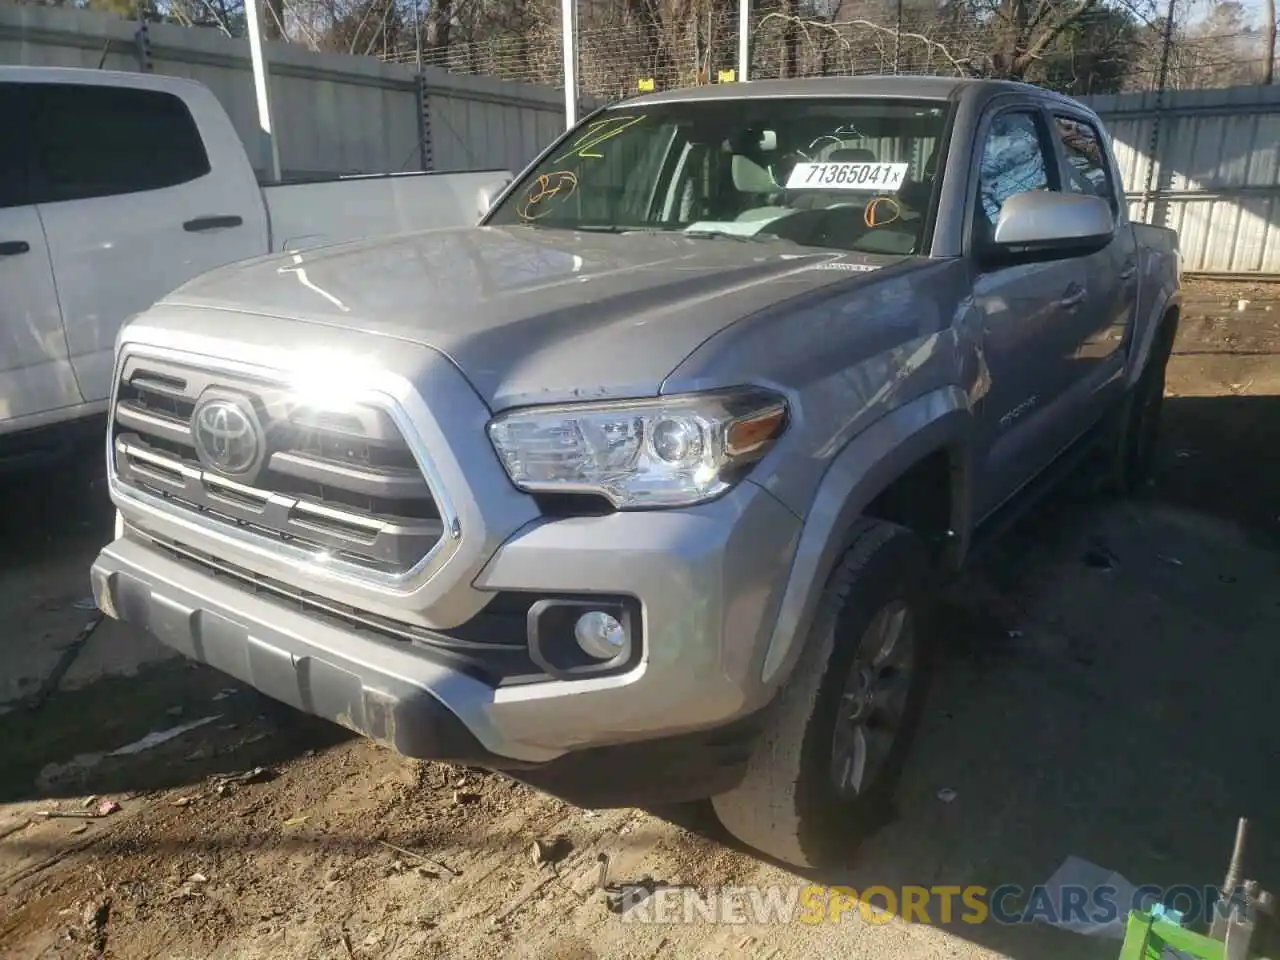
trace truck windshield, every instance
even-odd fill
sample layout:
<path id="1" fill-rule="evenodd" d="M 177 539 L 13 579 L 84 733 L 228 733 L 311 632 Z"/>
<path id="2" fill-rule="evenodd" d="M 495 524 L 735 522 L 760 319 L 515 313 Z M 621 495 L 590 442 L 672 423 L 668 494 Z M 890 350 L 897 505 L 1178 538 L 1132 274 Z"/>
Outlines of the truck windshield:
<path id="1" fill-rule="evenodd" d="M 935 196 L 934 183 L 950 105 L 942 101 L 920 102 L 866 98 L 798 99 L 735 98 L 613 108 L 590 119 L 533 168 L 491 213 L 488 224 L 615 232 L 682 231 L 691 235 L 783 240 L 802 245 L 856 251 L 907 254 L 920 252 Z"/>

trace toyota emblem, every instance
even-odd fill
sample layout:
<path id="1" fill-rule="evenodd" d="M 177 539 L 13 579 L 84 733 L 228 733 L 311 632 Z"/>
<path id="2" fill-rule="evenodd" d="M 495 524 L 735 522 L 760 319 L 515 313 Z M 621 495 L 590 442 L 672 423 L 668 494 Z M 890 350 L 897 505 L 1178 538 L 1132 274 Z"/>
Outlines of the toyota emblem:
<path id="1" fill-rule="evenodd" d="M 252 408 L 247 402 L 221 397 L 210 397 L 198 403 L 191 417 L 191 434 L 197 456 L 205 466 L 223 474 L 239 477 L 247 477 L 256 473 L 262 461 L 265 448 L 265 439 Z"/>

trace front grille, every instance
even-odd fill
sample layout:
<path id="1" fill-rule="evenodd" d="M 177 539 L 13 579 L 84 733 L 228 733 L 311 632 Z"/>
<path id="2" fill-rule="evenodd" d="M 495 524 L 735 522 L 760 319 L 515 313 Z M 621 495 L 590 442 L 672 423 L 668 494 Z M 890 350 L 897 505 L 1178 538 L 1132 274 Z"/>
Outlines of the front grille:
<path id="1" fill-rule="evenodd" d="M 111 439 L 117 476 L 122 483 L 163 498 L 177 509 L 310 552 L 319 560 L 336 561 L 387 574 L 401 574 L 415 567 L 439 541 L 445 528 L 429 485 L 398 427 L 385 410 L 368 405 L 346 405 L 336 410 L 299 396 L 284 385 L 135 356 L 124 365 L 113 414 Z M 195 411 L 214 399 L 245 413 L 259 453 L 248 468 L 224 471 L 208 461 L 219 437 L 195 426 Z"/>

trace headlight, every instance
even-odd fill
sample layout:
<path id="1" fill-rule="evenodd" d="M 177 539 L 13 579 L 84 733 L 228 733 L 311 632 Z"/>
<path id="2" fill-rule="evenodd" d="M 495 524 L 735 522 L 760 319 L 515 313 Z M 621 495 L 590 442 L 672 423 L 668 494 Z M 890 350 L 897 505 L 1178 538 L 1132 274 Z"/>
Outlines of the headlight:
<path id="1" fill-rule="evenodd" d="M 495 418 L 489 425 L 490 438 L 514 484 L 527 492 L 600 494 L 620 509 L 684 506 L 718 497 L 741 477 L 745 467 L 759 459 L 786 427 L 786 402 L 777 395 L 757 388 L 602 404 L 575 404 L 519 409 Z"/>

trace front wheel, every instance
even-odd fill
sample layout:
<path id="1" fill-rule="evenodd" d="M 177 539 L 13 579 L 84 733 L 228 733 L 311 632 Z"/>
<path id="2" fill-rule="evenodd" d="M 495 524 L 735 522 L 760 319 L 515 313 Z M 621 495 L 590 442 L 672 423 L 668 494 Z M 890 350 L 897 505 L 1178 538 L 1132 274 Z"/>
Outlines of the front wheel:
<path id="1" fill-rule="evenodd" d="M 796 867 L 821 867 L 839 861 L 861 837 L 882 822 L 917 725 L 926 684 L 931 634 L 927 620 L 928 558 L 922 543 L 908 529 L 869 519 L 860 523 L 851 545 L 829 581 L 796 666 L 771 708 L 741 784 L 711 801 L 722 826 L 744 843 Z"/>

